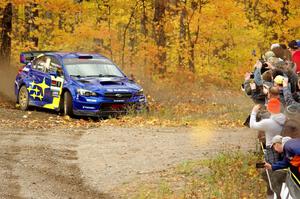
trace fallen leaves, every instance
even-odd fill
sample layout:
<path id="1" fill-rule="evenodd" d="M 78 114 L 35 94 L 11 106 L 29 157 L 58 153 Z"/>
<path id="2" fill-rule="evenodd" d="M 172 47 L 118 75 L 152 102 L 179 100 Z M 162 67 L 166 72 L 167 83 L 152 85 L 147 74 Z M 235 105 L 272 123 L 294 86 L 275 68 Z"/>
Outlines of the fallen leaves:
<path id="1" fill-rule="evenodd" d="M 95 128 L 101 126 L 136 126 L 140 127 L 147 126 L 197 126 L 213 128 L 233 128 L 242 127 L 243 121 L 247 114 L 247 110 L 237 99 L 242 96 L 234 96 L 224 90 L 223 95 L 214 93 L 214 94 L 205 97 L 203 94 L 191 91 L 189 99 L 185 100 L 177 95 L 178 101 L 166 100 L 168 101 L 158 101 L 152 96 L 148 95 L 148 100 L 150 109 L 149 113 L 145 112 L 140 114 L 132 114 L 114 117 L 107 119 L 102 119 L 82 117 L 75 119 L 68 116 L 61 116 L 56 112 L 45 109 L 39 109 L 31 111 L 20 111 L 18 105 L 13 105 L 15 103 L 7 102 L 0 98 L 0 114 L 1 122 L 0 126 L 4 127 L 17 128 L 43 129 L 52 128 Z M 226 102 L 219 96 L 226 97 Z M 230 96 L 232 99 L 228 99 Z"/>

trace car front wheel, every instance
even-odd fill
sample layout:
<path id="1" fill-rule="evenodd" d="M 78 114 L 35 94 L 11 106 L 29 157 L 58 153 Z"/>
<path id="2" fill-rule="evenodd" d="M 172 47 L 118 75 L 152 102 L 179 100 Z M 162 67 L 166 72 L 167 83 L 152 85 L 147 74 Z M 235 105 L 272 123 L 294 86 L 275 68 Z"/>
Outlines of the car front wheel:
<path id="1" fill-rule="evenodd" d="M 29 95 L 26 87 L 23 85 L 20 89 L 18 95 L 18 100 L 20 107 L 20 109 L 24 111 L 28 109 L 29 105 Z"/>
<path id="2" fill-rule="evenodd" d="M 72 97 L 70 93 L 70 91 L 69 93 L 68 91 L 64 93 L 64 97 L 63 110 L 64 115 L 69 115 L 71 118 L 73 115 L 73 106 Z"/>

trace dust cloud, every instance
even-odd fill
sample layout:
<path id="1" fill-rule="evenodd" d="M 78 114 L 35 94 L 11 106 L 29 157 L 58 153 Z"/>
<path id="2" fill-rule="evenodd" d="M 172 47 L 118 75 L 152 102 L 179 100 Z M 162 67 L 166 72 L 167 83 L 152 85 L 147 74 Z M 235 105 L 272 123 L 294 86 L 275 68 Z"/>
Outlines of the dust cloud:
<path id="1" fill-rule="evenodd" d="M 15 78 L 17 74 L 17 67 L 11 65 L 5 64 L 0 64 L 0 97 L 4 100 L 9 102 L 13 102 L 15 101 L 14 90 L 14 84 Z"/>

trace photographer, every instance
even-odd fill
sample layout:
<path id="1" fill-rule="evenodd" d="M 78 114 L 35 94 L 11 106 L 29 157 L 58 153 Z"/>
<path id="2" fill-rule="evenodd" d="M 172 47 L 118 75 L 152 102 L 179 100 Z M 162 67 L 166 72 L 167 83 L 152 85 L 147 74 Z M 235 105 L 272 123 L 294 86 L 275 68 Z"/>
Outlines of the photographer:
<path id="1" fill-rule="evenodd" d="M 280 154 L 275 151 L 272 147 L 272 139 L 275 135 L 279 135 L 281 132 L 286 119 L 285 115 L 280 112 L 281 108 L 281 104 L 278 98 L 270 98 L 267 105 L 267 109 L 271 114 L 270 118 L 263 119 L 257 123 L 256 118 L 258 112 L 262 105 L 256 105 L 253 107 L 250 119 L 250 128 L 266 132 L 265 133 L 266 138 L 266 142 L 265 157 L 264 158 L 267 163 L 271 164 L 281 160 L 282 158 Z M 273 191 L 279 196 L 282 181 L 277 179 L 281 179 L 284 174 L 278 173 L 268 173 L 267 174 L 265 170 L 262 174 L 263 179 L 269 184 L 268 176 L 270 176 L 271 181 L 273 181 L 276 183 L 272 183 Z M 268 196 L 272 197 L 273 193 L 268 185 Z"/>
<path id="2" fill-rule="evenodd" d="M 263 86 L 257 86 L 257 84 L 255 82 L 254 78 L 250 73 L 246 73 L 245 77 L 245 81 L 244 86 L 245 84 L 245 90 L 247 94 L 251 96 L 251 98 L 254 102 L 256 104 L 260 104 L 264 105 L 265 103 L 265 99 L 266 95 L 263 92 Z"/>
<path id="3" fill-rule="evenodd" d="M 268 64 L 268 62 L 266 62 L 263 60 L 258 60 L 254 66 L 254 70 L 253 75 L 256 85 L 261 86 L 263 84 L 263 80 L 262 75 L 263 74 L 267 71 L 269 71 L 270 67 Z"/>
<path id="4" fill-rule="evenodd" d="M 266 143 L 267 157 L 265 157 L 266 161 L 270 163 L 277 162 L 280 158 L 279 154 L 274 151 L 271 147 L 272 143 L 272 139 L 275 135 L 279 135 L 281 132 L 286 119 L 285 115 L 281 113 L 281 105 L 280 101 L 276 98 L 271 98 L 268 103 L 267 105 L 267 109 L 270 113 L 271 114 L 270 118 L 264 119 L 258 122 L 256 120 L 256 116 L 258 112 L 261 107 L 261 105 L 255 105 L 252 110 L 252 112 L 250 118 L 250 128 L 262 131 L 264 131 L 266 136 Z"/>

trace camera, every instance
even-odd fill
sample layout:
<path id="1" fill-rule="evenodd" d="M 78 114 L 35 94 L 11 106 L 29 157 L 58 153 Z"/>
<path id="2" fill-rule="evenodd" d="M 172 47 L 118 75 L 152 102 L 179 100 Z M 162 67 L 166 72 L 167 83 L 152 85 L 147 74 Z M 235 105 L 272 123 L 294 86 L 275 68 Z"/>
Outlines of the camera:
<path id="1" fill-rule="evenodd" d="M 248 115 L 248 116 L 244 122 L 243 125 L 249 128 L 250 128 L 250 115 Z"/>
<path id="2" fill-rule="evenodd" d="M 265 73 L 264 72 L 269 70 L 268 67 L 268 65 L 265 60 L 261 59 L 258 60 L 262 63 L 261 74 Z"/>
<path id="3" fill-rule="evenodd" d="M 256 168 L 264 168 L 265 167 L 265 163 L 263 162 L 258 162 L 260 163 L 256 163 Z"/>

